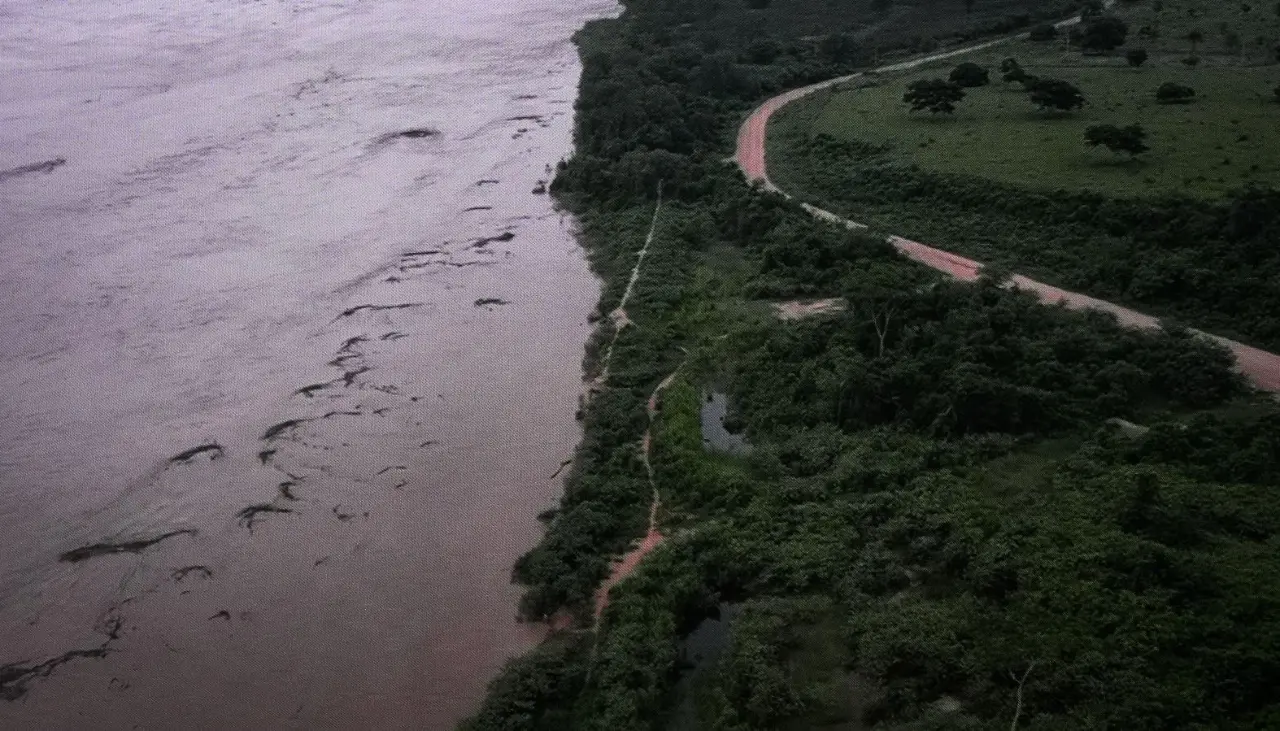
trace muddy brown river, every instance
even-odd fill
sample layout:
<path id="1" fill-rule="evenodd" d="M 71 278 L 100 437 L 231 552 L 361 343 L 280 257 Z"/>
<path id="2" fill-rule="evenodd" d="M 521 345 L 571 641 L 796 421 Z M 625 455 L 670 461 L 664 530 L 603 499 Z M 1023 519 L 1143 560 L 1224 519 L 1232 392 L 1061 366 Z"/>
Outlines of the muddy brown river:
<path id="1" fill-rule="evenodd" d="M 541 534 L 536 515 L 559 498 L 557 470 L 581 435 L 574 417 L 588 317 L 599 292 L 567 219 L 540 191 L 552 165 L 569 153 L 578 63 L 569 36 L 587 20 L 616 12 L 607 0 L 331 0 L 203 0 L 0 0 L 0 509 L 0 729 L 448 729 L 473 709 L 503 661 L 536 643 L 545 629 L 516 622 L 510 566 Z"/>

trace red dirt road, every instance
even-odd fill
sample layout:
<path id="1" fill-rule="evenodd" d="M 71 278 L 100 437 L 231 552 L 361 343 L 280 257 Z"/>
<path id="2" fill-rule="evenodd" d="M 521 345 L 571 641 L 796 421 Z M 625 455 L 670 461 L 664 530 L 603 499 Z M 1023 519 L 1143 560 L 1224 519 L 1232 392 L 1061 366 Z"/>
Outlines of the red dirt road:
<path id="1" fill-rule="evenodd" d="M 767 189 L 787 195 L 768 179 L 766 161 L 766 128 L 771 115 L 790 102 L 830 86 L 862 76 L 855 74 L 792 90 L 768 100 L 753 112 L 740 128 L 734 158 L 749 181 L 761 181 Z M 1113 314 L 1121 324 L 1132 327 L 1159 328 L 1159 322 L 1156 318 L 1118 305 L 1081 294 L 1067 291 L 1016 274 L 1009 284 L 1020 289 L 1035 292 L 1045 304 L 1062 303 L 1071 309 L 1095 309 Z M 1280 356 L 1228 339 L 1205 333 L 1197 333 L 1224 346 L 1235 355 L 1237 369 L 1260 390 L 1280 393 Z M 964 281 L 976 281 L 982 267 L 980 263 L 933 247 L 892 235 L 889 240 L 899 251 L 911 259 Z M 985 48 L 1003 41 L 991 41 L 983 44 L 880 68 L 877 72 L 904 70 L 932 61 Z M 854 222 L 805 203 L 805 208 L 815 216 L 854 228 L 865 228 L 864 224 Z"/>

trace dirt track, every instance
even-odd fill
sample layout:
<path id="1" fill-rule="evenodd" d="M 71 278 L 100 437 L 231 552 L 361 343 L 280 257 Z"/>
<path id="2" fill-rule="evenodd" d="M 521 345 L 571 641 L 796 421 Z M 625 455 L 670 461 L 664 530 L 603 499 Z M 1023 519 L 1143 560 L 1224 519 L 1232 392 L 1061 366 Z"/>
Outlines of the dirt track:
<path id="1" fill-rule="evenodd" d="M 788 195 L 769 180 L 766 165 L 766 128 L 771 115 L 791 102 L 828 87 L 862 77 L 863 72 L 822 82 L 789 91 L 768 100 L 754 111 L 739 128 L 734 159 L 750 181 L 761 181 L 766 189 Z M 1146 328 L 1160 327 L 1156 318 L 1118 305 L 1081 294 L 1067 291 L 1016 274 L 1011 280 L 1011 285 L 1036 293 L 1045 304 L 1063 303 L 1071 309 L 1093 309 L 1112 313 L 1123 325 Z M 1260 389 L 1280 393 L 1280 356 L 1228 339 L 1205 333 L 1198 333 L 1225 346 L 1235 355 L 1238 370 Z M 982 265 L 972 260 L 897 236 L 890 236 L 889 240 L 900 252 L 914 260 L 964 281 L 977 280 Z M 974 52 L 1011 40 L 1004 38 L 877 68 L 874 73 L 901 71 L 962 54 Z M 861 224 L 805 203 L 806 210 L 818 217 L 854 228 L 867 228 Z M 1073 24 L 1078 18 L 1058 24 L 1062 26 Z"/>

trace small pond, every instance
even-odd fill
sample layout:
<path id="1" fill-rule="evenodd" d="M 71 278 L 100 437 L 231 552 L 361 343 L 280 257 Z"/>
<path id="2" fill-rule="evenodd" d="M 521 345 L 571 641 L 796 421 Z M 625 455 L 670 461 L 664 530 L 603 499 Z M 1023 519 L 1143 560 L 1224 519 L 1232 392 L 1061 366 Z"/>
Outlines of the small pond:
<path id="1" fill-rule="evenodd" d="M 724 423 L 728 409 L 728 400 L 725 394 L 711 391 L 703 396 L 700 419 L 703 445 L 708 451 L 739 455 L 747 454 L 751 448 L 743 434 L 734 434 L 726 429 Z"/>

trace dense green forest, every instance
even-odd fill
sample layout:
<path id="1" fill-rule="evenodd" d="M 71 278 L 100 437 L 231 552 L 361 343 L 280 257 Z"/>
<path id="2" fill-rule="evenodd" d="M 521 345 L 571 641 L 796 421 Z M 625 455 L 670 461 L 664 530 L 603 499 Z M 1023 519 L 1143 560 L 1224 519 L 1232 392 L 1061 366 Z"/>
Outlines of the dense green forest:
<path id="1" fill-rule="evenodd" d="M 577 109 L 576 156 L 559 168 L 552 192 L 581 219 L 583 242 L 605 286 L 600 311 L 611 311 L 621 298 L 662 192 L 655 234 L 626 310 L 633 325 L 618 332 L 604 385 L 585 407 L 584 435 L 560 505 L 544 514 L 547 535 L 516 565 L 512 577 L 526 588 L 520 611 L 530 621 L 569 611 L 575 624 L 504 668 L 466 730 L 635 729 L 1276 728 L 1280 715 L 1280 509 L 1270 497 L 1280 473 L 1280 412 L 1230 372 L 1230 356 L 1185 332 L 1124 331 L 1105 315 L 1043 307 L 990 276 L 973 285 L 950 282 L 900 257 L 883 239 L 818 222 L 792 201 L 749 187 L 725 159 L 733 131 L 750 106 L 772 91 L 856 68 L 893 49 L 852 38 L 850 4 L 819 0 L 631 1 L 620 19 L 592 22 L 577 36 L 584 67 Z M 649 394 L 678 367 L 678 376 L 662 395 L 651 459 L 666 541 L 617 587 L 597 628 L 591 598 L 615 557 L 644 532 L 652 493 L 640 449 Z M 1047 3 L 937 1 L 938 32 L 901 41 L 897 51 L 1014 27 L 1066 12 Z M 705 392 L 728 394 L 731 426 L 746 435 L 752 449 L 738 457 L 705 450 L 699 421 Z M 770 303 L 791 297 L 844 297 L 846 309 L 795 321 L 778 320 Z M 595 376 L 613 327 L 607 319 L 588 346 L 586 369 Z M 890 14 L 897 3 L 870 3 Z"/>
<path id="2" fill-rule="evenodd" d="M 778 184 L 810 201 L 876 224 L 893 222 L 895 232 L 918 241 L 943 242 L 951 250 L 991 263 L 1010 267 L 1067 289 L 1122 303 L 1273 351 L 1280 349 L 1280 209 L 1280 191 L 1261 187 L 1245 188 L 1218 202 L 1178 196 L 1116 199 L 1099 194 L 1031 191 L 966 175 L 933 173 L 892 161 L 886 149 L 827 137 L 804 138 L 785 126 L 806 109 L 785 109 L 774 130 L 775 144 L 796 152 L 771 168 Z"/>

